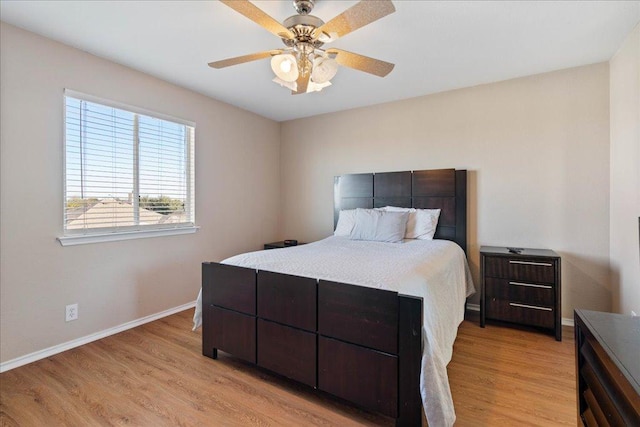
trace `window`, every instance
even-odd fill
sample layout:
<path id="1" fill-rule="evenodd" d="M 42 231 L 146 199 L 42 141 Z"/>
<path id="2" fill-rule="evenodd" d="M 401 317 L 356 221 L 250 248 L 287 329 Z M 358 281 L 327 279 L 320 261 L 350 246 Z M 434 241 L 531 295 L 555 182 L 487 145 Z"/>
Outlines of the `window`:
<path id="1" fill-rule="evenodd" d="M 144 231 L 153 231 L 152 235 L 157 235 L 160 230 L 194 229 L 194 124 L 137 109 L 66 90 L 65 95 L 65 157 L 64 238 L 59 239 L 63 244 L 74 241 L 73 236 L 124 235 L 131 237 L 144 237 Z M 120 240 L 116 237 L 103 240 Z"/>

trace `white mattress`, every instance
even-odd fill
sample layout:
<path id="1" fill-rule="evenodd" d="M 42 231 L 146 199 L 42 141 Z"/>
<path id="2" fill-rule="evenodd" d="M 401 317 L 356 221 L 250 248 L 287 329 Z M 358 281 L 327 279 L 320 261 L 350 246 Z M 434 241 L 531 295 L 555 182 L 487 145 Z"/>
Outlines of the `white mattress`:
<path id="1" fill-rule="evenodd" d="M 314 243 L 281 249 L 245 253 L 226 259 L 222 263 L 264 270 L 396 291 L 400 293 L 422 297 L 424 318 L 422 370 L 420 384 L 422 400 L 429 425 L 433 427 L 454 425 L 455 413 L 447 375 L 446 367 L 451 359 L 458 326 L 463 320 L 465 299 L 475 291 L 464 253 L 457 244 L 444 240 L 407 240 L 402 243 L 391 243 L 350 240 L 344 237 L 333 236 Z M 195 328 L 201 323 L 201 295 L 199 295 L 194 318 Z"/>

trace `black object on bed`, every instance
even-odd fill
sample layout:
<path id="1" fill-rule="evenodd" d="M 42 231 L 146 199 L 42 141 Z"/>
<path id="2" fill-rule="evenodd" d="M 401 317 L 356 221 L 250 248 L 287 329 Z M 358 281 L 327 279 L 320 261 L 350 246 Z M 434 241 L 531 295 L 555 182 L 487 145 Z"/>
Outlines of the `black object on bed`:
<path id="1" fill-rule="evenodd" d="M 202 266 L 203 354 L 215 359 L 220 350 L 269 370 L 343 399 L 365 409 L 375 411 L 396 419 L 396 425 L 419 426 L 422 421 L 422 405 L 419 388 L 422 351 L 423 298 L 404 295 L 391 291 L 246 268 L 206 261 Z M 441 210 L 435 238 L 453 240 L 466 251 L 466 170 L 445 169 L 424 171 L 342 175 L 334 179 L 335 222 L 341 209 L 384 207 L 388 205 Z"/>

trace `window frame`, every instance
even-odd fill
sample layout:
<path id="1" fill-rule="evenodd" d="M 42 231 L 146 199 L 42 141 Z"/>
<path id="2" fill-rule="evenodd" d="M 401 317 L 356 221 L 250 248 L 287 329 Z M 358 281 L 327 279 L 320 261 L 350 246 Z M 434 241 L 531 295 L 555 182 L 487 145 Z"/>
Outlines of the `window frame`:
<path id="1" fill-rule="evenodd" d="M 56 237 L 62 246 L 67 246 L 154 237 L 195 233 L 199 228 L 195 221 L 195 136 L 196 124 L 193 122 L 122 103 L 117 101 L 113 101 L 65 88 L 62 96 L 63 110 L 63 175 L 62 236 Z M 187 198 L 185 202 L 190 205 L 191 217 L 192 222 L 160 226 L 154 225 L 137 225 L 121 227 L 104 227 L 92 229 L 88 228 L 73 230 L 68 230 L 65 224 L 67 199 L 67 97 L 76 99 L 126 111 L 134 114 L 141 115 L 186 126 L 192 128 L 190 140 L 185 144 L 187 183 Z M 139 162 L 136 160 L 136 166 L 133 171 L 134 175 L 138 175 Z M 134 186 L 138 188 L 139 182 L 134 182 Z M 136 146 L 136 158 L 138 157 Z"/>

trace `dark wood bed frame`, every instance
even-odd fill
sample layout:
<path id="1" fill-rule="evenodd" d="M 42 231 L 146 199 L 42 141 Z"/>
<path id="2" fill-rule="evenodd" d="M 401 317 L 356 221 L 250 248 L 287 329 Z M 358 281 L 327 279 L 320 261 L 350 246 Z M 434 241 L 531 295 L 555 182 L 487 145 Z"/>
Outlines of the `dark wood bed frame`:
<path id="1" fill-rule="evenodd" d="M 422 418 L 422 406 L 419 389 L 422 351 L 423 298 L 404 295 L 391 291 L 320 280 L 210 262 L 202 265 L 203 355 L 216 359 L 220 350 L 363 408 L 395 418 L 398 426 L 420 426 Z M 334 178 L 334 227 L 341 209 L 370 208 L 388 206 L 442 209 L 435 237 L 455 241 L 466 251 L 466 170 L 443 169 L 434 170 L 342 175 Z"/>

